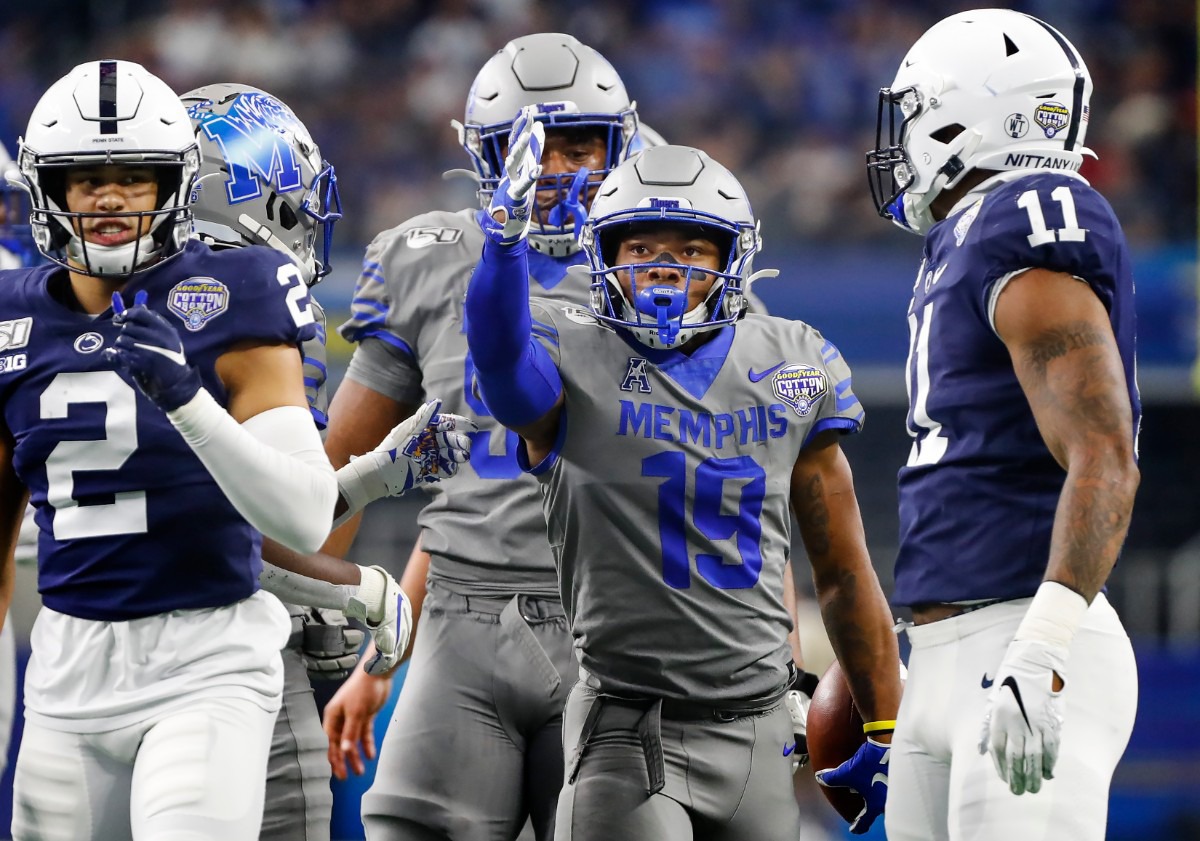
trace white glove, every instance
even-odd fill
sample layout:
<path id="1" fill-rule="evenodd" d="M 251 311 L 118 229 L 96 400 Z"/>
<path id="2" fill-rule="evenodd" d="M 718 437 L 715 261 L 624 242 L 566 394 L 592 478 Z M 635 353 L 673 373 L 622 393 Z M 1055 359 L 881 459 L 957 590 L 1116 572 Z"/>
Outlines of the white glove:
<path id="1" fill-rule="evenodd" d="M 999 775 L 1016 795 L 1039 792 L 1043 779 L 1050 779 L 1059 753 L 1062 713 L 1061 691 L 1053 691 L 1054 673 L 1064 679 L 1068 649 L 1044 641 L 1024 639 L 1012 641 L 994 678 L 994 685 L 987 701 L 979 746 L 980 754 L 990 752 Z"/>
<path id="2" fill-rule="evenodd" d="M 791 746 L 791 753 L 787 753 L 788 746 L 785 746 L 785 755 L 790 756 L 793 775 L 800 768 L 808 763 L 809 757 L 806 734 L 808 714 L 812 698 L 804 692 L 793 689 L 786 692 L 784 700 L 792 722 L 794 742 Z"/>
<path id="3" fill-rule="evenodd" d="M 346 616 L 362 621 L 371 633 L 376 649 L 376 655 L 364 665 L 364 671 L 372 675 L 385 675 L 397 665 L 407 646 L 412 628 L 412 613 L 409 601 L 396 579 L 380 566 L 360 567 L 361 579 L 357 594 L 347 600 Z"/>
<path id="4" fill-rule="evenodd" d="M 333 524 L 336 528 L 375 499 L 399 495 L 419 484 L 430 484 L 452 476 L 456 473 L 458 464 L 469 461 L 471 441 L 468 433 L 476 429 L 474 422 L 463 416 L 439 412 L 441 400 L 433 400 L 422 405 L 415 414 L 395 426 L 371 452 L 351 460 L 336 472 L 340 492 L 348 507 Z"/>
<path id="5" fill-rule="evenodd" d="M 499 245 L 513 245 L 525 238 L 529 229 L 534 193 L 533 188 L 542 171 L 541 159 L 545 141 L 544 125 L 535 119 L 534 106 L 526 106 L 518 113 L 511 130 L 508 155 L 505 160 L 505 176 L 497 186 L 483 220 L 483 232 Z"/>

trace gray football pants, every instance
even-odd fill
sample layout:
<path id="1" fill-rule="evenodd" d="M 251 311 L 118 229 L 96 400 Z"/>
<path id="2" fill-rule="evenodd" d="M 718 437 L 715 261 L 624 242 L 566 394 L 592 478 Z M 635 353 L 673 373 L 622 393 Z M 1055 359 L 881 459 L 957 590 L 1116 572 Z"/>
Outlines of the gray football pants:
<path id="1" fill-rule="evenodd" d="M 327 742 L 320 720 L 311 684 L 296 643 L 282 650 L 284 677 L 282 705 L 277 717 L 270 750 L 264 812 L 260 841 L 329 841 L 332 808 L 331 771 L 327 755 Z"/>
<path id="2" fill-rule="evenodd" d="M 561 739 L 562 710 L 566 695 L 578 672 L 567 622 L 558 601 L 521 595 L 506 598 L 461 596 L 430 580 L 409 670 L 382 746 L 374 784 L 361 800 L 367 841 L 513 841 L 529 817 L 539 841 L 552 839 L 555 806 L 563 775 Z"/>
<path id="3" fill-rule="evenodd" d="M 672 720 L 649 706 L 609 702 L 580 680 L 571 691 L 564 715 L 564 745 L 568 777 L 559 797 L 555 841 L 796 841 L 800 834 L 800 813 L 794 792 L 790 761 L 782 750 L 793 737 L 789 714 L 781 703 L 761 713 L 731 719 Z"/>

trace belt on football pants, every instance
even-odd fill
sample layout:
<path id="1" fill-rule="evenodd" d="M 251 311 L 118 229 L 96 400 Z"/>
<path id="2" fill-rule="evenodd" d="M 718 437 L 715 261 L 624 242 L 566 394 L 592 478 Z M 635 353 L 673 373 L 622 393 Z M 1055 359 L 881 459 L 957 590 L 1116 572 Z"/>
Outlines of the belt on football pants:
<path id="1" fill-rule="evenodd" d="M 645 759 L 650 796 L 659 792 L 665 787 L 665 763 L 661 735 L 661 720 L 727 723 L 746 717 L 762 715 L 776 708 L 780 701 L 779 696 L 734 707 L 718 707 L 673 699 L 643 699 L 597 694 L 586 715 L 567 775 L 567 783 L 574 783 L 584 756 L 596 731 L 603 709 L 613 710 L 618 716 L 628 715 L 628 724 L 619 723 L 618 726 L 636 727 Z"/>

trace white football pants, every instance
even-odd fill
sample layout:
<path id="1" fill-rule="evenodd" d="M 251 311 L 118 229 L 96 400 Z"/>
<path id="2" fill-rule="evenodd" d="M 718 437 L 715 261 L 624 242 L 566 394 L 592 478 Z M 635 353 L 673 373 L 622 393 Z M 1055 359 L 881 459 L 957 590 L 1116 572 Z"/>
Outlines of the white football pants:
<path id="1" fill-rule="evenodd" d="M 1137 701 L 1136 666 L 1130 642 L 1116 613 L 1102 593 L 1093 601 L 1074 640 L 1067 665 L 1061 749 L 1053 775 L 1036 794 L 1013 795 L 997 773 L 990 756 L 978 753 L 988 680 L 993 678 L 1031 599 L 1004 602 L 941 621 L 907 629 L 913 648 L 890 759 L 889 788 L 885 817 L 887 837 L 892 841 L 1104 841 L 1109 788 L 1113 772 L 1127 745 L 1133 725 Z"/>
<path id="2" fill-rule="evenodd" d="M 98 733 L 74 733 L 52 730 L 32 720 L 26 723 L 16 770 L 12 832 L 14 841 L 257 841 L 262 820 L 267 759 L 276 714 L 241 698 L 202 698 L 187 707 L 115 730 Z"/>

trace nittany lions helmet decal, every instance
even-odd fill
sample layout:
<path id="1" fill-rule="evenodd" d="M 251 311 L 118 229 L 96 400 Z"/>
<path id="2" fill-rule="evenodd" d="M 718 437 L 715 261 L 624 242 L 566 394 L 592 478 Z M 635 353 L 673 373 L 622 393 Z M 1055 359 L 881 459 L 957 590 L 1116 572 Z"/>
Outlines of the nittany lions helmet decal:
<path id="1" fill-rule="evenodd" d="M 113 59 L 83 63 L 50 87 L 36 105 L 19 148 L 18 163 L 21 184 L 29 191 L 32 205 L 31 227 L 38 249 L 52 261 L 74 271 L 95 276 L 124 277 L 179 254 L 190 234 L 192 222 L 188 199 L 200 159 L 191 125 L 177 96 L 166 84 L 137 64 Z M 74 167 L 109 164 L 155 168 L 158 184 L 156 207 L 153 211 L 120 213 L 71 213 L 66 208 L 66 171 Z M 126 244 L 107 246 L 88 243 L 75 232 L 85 217 L 127 217 L 140 224 L 150 217 L 150 233 Z"/>
<path id="2" fill-rule="evenodd" d="M 298 266 L 306 283 L 311 285 L 329 273 L 333 226 L 342 215 L 334 167 L 325 161 L 307 129 L 287 105 L 266 92 L 240 84 L 221 83 L 198 88 L 180 97 L 195 128 L 201 156 L 200 171 L 194 190 L 193 210 L 197 237 L 216 246 L 268 245 L 290 256 Z"/>
<path id="3" fill-rule="evenodd" d="M 958 13 L 934 25 L 909 49 L 890 87 L 880 90 L 876 148 L 867 154 L 868 177 L 879 214 L 916 233 L 925 233 L 934 222 L 929 206 L 943 190 L 955 186 L 969 171 L 1041 168 L 1077 171 L 1085 155 L 1095 155 L 1084 146 L 1093 80 L 1075 46 L 1053 27 L 1029 15 L 1000 8 Z"/>
<path id="4" fill-rule="evenodd" d="M 594 128 L 606 136 L 607 154 L 603 175 L 629 156 L 638 131 L 636 108 L 614 68 L 602 55 L 569 35 L 541 32 L 512 40 L 489 60 L 479 72 L 468 94 L 464 123 L 454 123 L 479 179 L 481 206 L 486 208 L 504 173 L 505 152 L 514 119 L 522 106 L 537 106 L 536 118 L 548 128 Z M 576 225 L 586 214 L 586 195 L 576 202 L 571 193 L 573 174 L 541 177 L 537 190 L 555 190 L 559 202 L 546 223 L 533 222 L 529 238 L 533 248 L 556 257 L 577 251 Z"/>
<path id="5" fill-rule="evenodd" d="M 601 185 L 580 239 L 591 263 L 591 306 L 600 321 L 630 330 L 641 343 L 654 348 L 681 346 L 696 334 L 735 322 L 746 313 L 744 292 L 755 277 L 775 274 L 771 271 L 752 274 L 752 260 L 763 244 L 748 198 L 742 186 L 728 170 L 700 150 L 683 146 L 664 145 L 649 148 L 614 169 Z M 686 313 L 687 289 L 656 295 L 654 289 L 637 292 L 630 302 L 619 279 L 645 269 L 648 264 L 614 264 L 620 240 L 632 223 L 664 222 L 704 227 L 706 236 L 722 246 L 723 268 L 715 273 L 680 264 L 672 264 L 691 284 L 693 277 L 717 275 L 705 302 Z"/>

